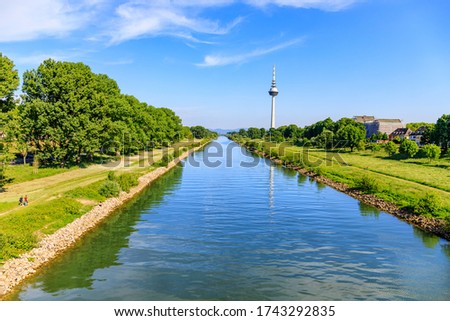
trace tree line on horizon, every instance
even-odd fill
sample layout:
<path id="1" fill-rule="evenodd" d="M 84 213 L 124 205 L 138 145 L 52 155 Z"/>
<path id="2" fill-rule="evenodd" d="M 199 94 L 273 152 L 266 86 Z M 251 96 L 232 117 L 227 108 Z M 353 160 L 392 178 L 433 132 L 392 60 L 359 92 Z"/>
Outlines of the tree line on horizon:
<path id="1" fill-rule="evenodd" d="M 380 141 L 385 142 L 389 139 L 388 134 L 382 133 L 373 134 L 370 138 L 366 138 L 366 129 L 364 125 L 350 118 L 342 118 L 335 122 L 329 117 L 308 126 L 300 127 L 294 124 L 269 129 L 252 127 L 234 132 L 227 133 L 231 139 L 261 139 L 277 143 L 288 142 L 298 146 L 322 148 L 327 149 L 346 148 L 363 150 L 367 148 L 377 151 L 381 149 L 381 144 L 376 143 Z M 412 130 L 417 129 L 422 126 L 427 127 L 421 141 L 425 145 L 422 149 L 428 158 L 435 158 L 446 154 L 448 150 L 450 139 L 450 114 L 445 114 L 439 118 L 435 124 L 421 123 L 411 123 L 406 126 Z M 402 140 L 397 137 L 393 142 L 389 142 L 383 145 L 391 156 L 399 151 L 407 156 L 412 157 L 419 151 L 419 147 L 415 142 L 406 139 Z"/>
<path id="2" fill-rule="evenodd" d="M 136 97 L 122 93 L 116 81 L 104 74 L 95 74 L 90 67 L 80 62 L 64 62 L 47 59 L 40 64 L 37 69 L 27 70 L 23 75 L 22 94 L 18 100 L 13 94 L 19 87 L 20 78 L 12 60 L 0 53 L 0 155 L 1 172 L 13 156 L 11 149 L 22 154 L 24 159 L 31 153 L 35 161 L 42 165 L 63 167 L 68 165 L 92 160 L 94 153 L 99 152 L 112 155 L 133 154 L 141 150 L 149 150 L 163 146 L 168 146 L 185 138 L 209 138 L 214 134 L 201 126 L 194 126 L 194 133 L 188 126 L 183 126 L 182 121 L 171 109 L 162 107 L 158 108 L 140 101 Z"/>

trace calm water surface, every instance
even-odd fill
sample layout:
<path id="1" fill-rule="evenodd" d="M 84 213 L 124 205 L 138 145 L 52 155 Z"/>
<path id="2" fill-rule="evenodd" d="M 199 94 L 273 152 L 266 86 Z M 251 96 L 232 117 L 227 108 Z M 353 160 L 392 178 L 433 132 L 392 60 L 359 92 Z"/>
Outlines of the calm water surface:
<path id="1" fill-rule="evenodd" d="M 252 155 L 223 137 L 208 148 L 210 153 L 222 148 L 231 150 L 232 156 L 210 158 L 205 162 L 204 152 L 195 153 L 182 167 L 178 167 L 156 182 L 131 204 L 114 215 L 103 225 L 21 288 L 12 298 L 18 300 L 450 300 L 450 247 L 448 242 L 420 231 L 401 221 L 321 184 Z M 254 167 L 240 166 L 241 161 L 257 163 Z M 211 167 L 214 161 L 222 161 L 221 166 Z"/>

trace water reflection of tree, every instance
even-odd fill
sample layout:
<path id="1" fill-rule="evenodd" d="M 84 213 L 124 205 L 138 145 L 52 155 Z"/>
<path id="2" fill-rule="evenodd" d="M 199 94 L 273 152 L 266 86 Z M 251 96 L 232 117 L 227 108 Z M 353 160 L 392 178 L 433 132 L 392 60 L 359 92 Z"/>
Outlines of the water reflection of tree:
<path id="1" fill-rule="evenodd" d="M 277 165 L 277 168 L 280 169 L 281 169 L 281 173 L 286 177 L 289 178 L 297 176 L 297 171 L 294 170 L 289 168 L 284 167 L 280 165 Z"/>
<path id="2" fill-rule="evenodd" d="M 306 182 L 308 178 L 309 177 L 300 173 L 298 175 L 298 181 L 299 185 L 304 185 L 305 181 Z"/>
<path id="3" fill-rule="evenodd" d="M 317 189 L 319 192 L 327 187 L 327 185 L 323 183 L 316 181 L 315 180 L 315 184 L 317 188 Z"/>
<path id="4" fill-rule="evenodd" d="M 441 247 L 442 251 L 446 256 L 450 258 L 450 243 L 445 243 L 447 244 L 443 244 Z"/>
<path id="5" fill-rule="evenodd" d="M 375 207 L 372 206 L 364 203 L 363 202 L 359 202 L 359 209 L 362 216 L 373 216 L 376 218 L 378 218 L 381 211 Z"/>
<path id="6" fill-rule="evenodd" d="M 439 244 L 440 238 L 437 236 L 424 231 L 415 227 L 413 227 L 413 233 L 416 238 L 420 239 L 427 248 L 434 248 Z"/>
<path id="7" fill-rule="evenodd" d="M 104 223 L 93 232 L 87 236 L 74 248 L 60 258 L 46 271 L 36 278 L 40 288 L 47 293 L 55 293 L 62 290 L 80 288 L 90 288 L 94 282 L 93 275 L 96 270 L 118 265 L 118 260 L 120 249 L 128 247 L 129 236 L 135 231 L 134 227 L 139 220 L 142 210 L 160 203 L 165 195 L 174 189 L 181 179 L 182 171 L 182 167 L 177 167 L 156 181 L 137 198 L 113 215 Z"/>

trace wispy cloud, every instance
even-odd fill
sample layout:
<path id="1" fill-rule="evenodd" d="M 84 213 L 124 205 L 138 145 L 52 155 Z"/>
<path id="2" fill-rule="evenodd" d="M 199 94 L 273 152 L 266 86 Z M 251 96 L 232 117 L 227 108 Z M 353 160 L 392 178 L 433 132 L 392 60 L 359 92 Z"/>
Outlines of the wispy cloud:
<path id="1" fill-rule="evenodd" d="M 111 43 L 117 43 L 136 38 L 147 36 L 153 36 L 166 35 L 178 37 L 194 41 L 200 41 L 192 34 L 212 34 L 221 35 L 227 33 L 243 20 L 240 16 L 227 24 L 222 24 L 218 21 L 213 20 L 200 17 L 193 12 L 192 8 L 197 8 L 198 10 L 209 7 L 229 4 L 233 1 L 226 0 L 212 1 L 205 0 L 201 1 L 164 1 L 143 2 L 130 1 L 119 6 L 116 10 L 116 15 L 111 32 Z"/>
<path id="2" fill-rule="evenodd" d="M 196 65 L 200 67 L 210 67 L 223 66 L 233 64 L 237 64 L 246 62 L 253 58 L 269 54 L 292 46 L 296 44 L 302 43 L 305 39 L 304 37 L 292 40 L 267 48 L 260 48 L 244 53 L 237 54 L 233 55 L 225 55 L 221 54 L 213 55 L 209 55 L 205 56 L 204 61 Z"/>
<path id="3" fill-rule="evenodd" d="M 2 0 L 0 14 L 0 42 L 23 41 L 36 39 L 44 37 L 61 37 L 69 34 L 86 26 L 92 19 L 97 9 L 100 8 L 104 0 L 83 0 L 79 1 L 73 0 L 32 0 L 28 1 L 6 0 Z"/>
<path id="4" fill-rule="evenodd" d="M 83 39 L 88 40 L 107 41 L 111 43 L 118 43 L 138 38 L 160 36 L 180 37 L 191 42 L 205 42 L 203 35 L 226 35 L 244 20 L 238 16 L 228 21 L 213 19 L 207 14 L 207 10 L 219 7 L 225 7 L 238 4 L 242 4 L 261 9 L 270 6 L 300 8 L 312 8 L 335 11 L 343 10 L 353 4 L 365 0 L 117 0 L 113 2 L 108 0 L 2 0 L 0 14 L 0 42 L 24 41 L 52 37 L 62 37 L 71 35 L 78 31 L 83 31 Z"/>
<path id="5" fill-rule="evenodd" d="M 250 5 L 257 7 L 264 7 L 269 5 L 289 7 L 299 8 L 318 9 L 332 11 L 337 11 L 342 10 L 362 0 L 244 0 L 244 2 Z"/>

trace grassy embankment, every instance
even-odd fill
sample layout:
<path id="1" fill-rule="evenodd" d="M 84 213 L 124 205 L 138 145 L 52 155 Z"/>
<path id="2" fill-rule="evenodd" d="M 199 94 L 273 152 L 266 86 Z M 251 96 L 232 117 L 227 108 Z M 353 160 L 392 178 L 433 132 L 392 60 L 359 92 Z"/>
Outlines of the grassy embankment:
<path id="1" fill-rule="evenodd" d="M 254 148 L 289 164 L 300 167 L 336 182 L 345 184 L 349 187 L 368 194 L 372 194 L 412 213 L 446 220 L 450 225 L 450 159 L 443 159 L 430 162 L 425 159 L 395 159 L 388 157 L 386 153 L 366 151 L 362 152 L 336 151 L 329 151 L 263 142 L 258 140 L 244 142 L 249 147 Z"/>
<path id="2" fill-rule="evenodd" d="M 201 144 L 200 140 L 195 142 L 182 142 L 164 150 L 156 150 L 129 157 L 123 157 L 118 161 L 100 165 L 92 165 L 85 168 L 75 167 L 62 169 L 58 168 L 43 168 L 36 171 L 29 165 L 10 166 L 6 174 L 13 179 L 13 183 L 5 187 L 5 191 L 0 193 L 0 262 L 13 258 L 35 247 L 39 240 L 71 222 L 86 213 L 99 203 L 121 190 L 128 191 L 133 185 L 137 185 L 139 177 L 161 166 L 166 166 L 168 162 L 190 148 Z M 21 195 L 28 195 L 30 202 L 28 206 L 18 206 L 18 200 Z"/>

